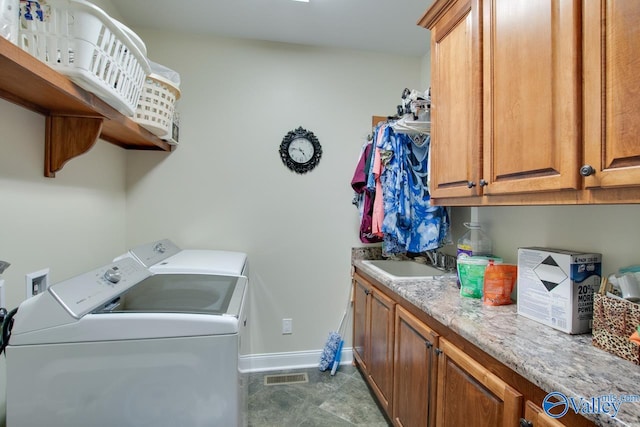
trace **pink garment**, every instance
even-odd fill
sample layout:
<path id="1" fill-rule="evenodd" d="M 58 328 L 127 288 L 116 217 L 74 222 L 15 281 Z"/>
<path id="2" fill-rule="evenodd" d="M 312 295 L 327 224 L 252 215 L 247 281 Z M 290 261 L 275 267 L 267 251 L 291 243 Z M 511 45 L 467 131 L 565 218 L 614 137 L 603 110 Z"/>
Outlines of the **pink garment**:
<path id="1" fill-rule="evenodd" d="M 360 240 L 364 243 L 376 243 L 381 242 L 381 238 L 372 234 L 372 228 L 373 194 L 366 186 L 367 182 L 367 173 L 365 165 L 370 157 L 373 147 L 373 143 L 368 143 L 363 151 L 359 162 L 354 173 L 351 185 L 355 192 L 363 195 L 361 213 Z"/>
<path id="2" fill-rule="evenodd" d="M 375 150 L 372 167 L 372 172 L 374 175 L 376 187 L 374 199 L 374 203 L 372 217 L 372 234 L 381 237 L 383 236 L 382 227 L 384 216 L 384 208 L 382 187 L 380 177 L 383 168 L 380 153 L 378 146 L 382 138 L 384 126 L 380 126 L 376 139 Z"/>

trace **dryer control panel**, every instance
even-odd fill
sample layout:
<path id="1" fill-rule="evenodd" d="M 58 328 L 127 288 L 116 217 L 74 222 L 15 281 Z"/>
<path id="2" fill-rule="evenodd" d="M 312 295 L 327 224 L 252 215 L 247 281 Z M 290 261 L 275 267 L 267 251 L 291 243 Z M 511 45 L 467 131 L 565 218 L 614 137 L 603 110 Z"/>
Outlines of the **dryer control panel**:
<path id="1" fill-rule="evenodd" d="M 148 268 L 180 252 L 181 248 L 168 239 L 164 239 L 149 243 L 139 246 L 131 250 L 130 253 L 144 265 Z"/>
<path id="2" fill-rule="evenodd" d="M 112 300 L 130 288 L 151 275 L 147 269 L 131 258 L 124 258 L 110 264 L 51 286 L 49 290 L 56 300 L 74 317 L 78 319 L 97 308 Z"/>

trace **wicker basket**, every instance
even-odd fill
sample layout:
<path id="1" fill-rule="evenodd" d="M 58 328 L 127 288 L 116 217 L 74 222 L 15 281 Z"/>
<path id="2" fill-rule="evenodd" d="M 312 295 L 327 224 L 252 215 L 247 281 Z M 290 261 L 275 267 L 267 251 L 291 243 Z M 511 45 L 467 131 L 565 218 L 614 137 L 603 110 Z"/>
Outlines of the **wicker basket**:
<path id="1" fill-rule="evenodd" d="M 50 66 L 86 90 L 95 94 L 107 103 L 125 115 L 133 117 L 146 76 L 150 69 L 143 43 L 136 37 L 132 40 L 133 32 L 111 18 L 99 8 L 83 0 L 20 0 L 20 21 L 19 46 L 41 61 Z"/>
<path id="2" fill-rule="evenodd" d="M 180 96 L 180 90 L 170 81 L 157 74 L 151 73 L 146 79 L 143 88 L 133 120 L 141 125 L 157 136 L 164 139 L 171 139 L 172 135 L 173 122 L 176 102 Z"/>
<path id="3" fill-rule="evenodd" d="M 640 305 L 621 299 L 599 294 L 594 294 L 594 300 L 593 325 L 593 333 L 592 344 L 595 346 L 636 364 L 640 364 L 640 346 L 628 340 L 640 322 Z"/>

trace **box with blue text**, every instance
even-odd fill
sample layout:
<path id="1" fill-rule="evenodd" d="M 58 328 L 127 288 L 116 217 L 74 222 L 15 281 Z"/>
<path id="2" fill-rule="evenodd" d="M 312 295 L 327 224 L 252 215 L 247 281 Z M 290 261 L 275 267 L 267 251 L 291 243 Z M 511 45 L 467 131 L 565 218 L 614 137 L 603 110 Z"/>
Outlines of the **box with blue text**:
<path id="1" fill-rule="evenodd" d="M 533 247 L 518 248 L 517 312 L 518 314 L 570 334 L 588 333 L 592 329 L 593 309 L 593 296 L 600 286 L 602 254 L 596 253 L 585 253 L 557 249 Z"/>

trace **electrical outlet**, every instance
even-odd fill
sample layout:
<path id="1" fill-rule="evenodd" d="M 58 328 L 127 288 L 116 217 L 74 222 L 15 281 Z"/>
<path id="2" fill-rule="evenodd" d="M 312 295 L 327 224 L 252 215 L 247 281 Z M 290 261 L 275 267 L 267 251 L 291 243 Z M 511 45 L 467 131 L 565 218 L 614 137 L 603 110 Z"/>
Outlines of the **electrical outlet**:
<path id="1" fill-rule="evenodd" d="M 29 298 L 45 291 L 49 286 L 49 268 L 47 268 L 36 272 L 30 273 L 25 276 L 26 298 Z"/>
<path id="2" fill-rule="evenodd" d="M 292 319 L 288 318 L 284 318 L 283 320 L 282 318 L 282 334 L 292 334 Z"/>

